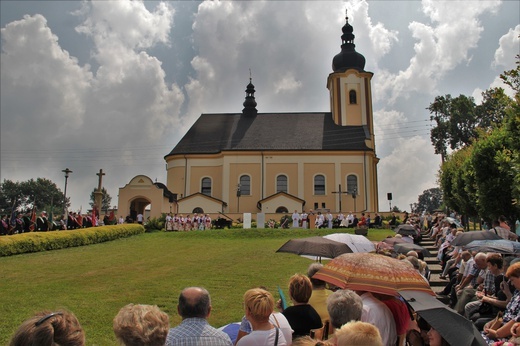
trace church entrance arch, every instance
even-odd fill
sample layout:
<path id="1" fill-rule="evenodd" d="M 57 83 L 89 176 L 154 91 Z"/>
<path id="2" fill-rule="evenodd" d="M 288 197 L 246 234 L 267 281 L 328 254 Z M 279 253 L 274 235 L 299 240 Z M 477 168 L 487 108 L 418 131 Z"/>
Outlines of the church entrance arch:
<path id="1" fill-rule="evenodd" d="M 131 218 L 135 221 L 137 220 L 137 215 L 140 214 L 145 215 L 145 210 L 149 205 L 150 207 L 150 212 L 151 210 L 151 201 L 148 199 L 144 197 L 136 197 L 135 199 L 131 200 L 129 213 Z"/>

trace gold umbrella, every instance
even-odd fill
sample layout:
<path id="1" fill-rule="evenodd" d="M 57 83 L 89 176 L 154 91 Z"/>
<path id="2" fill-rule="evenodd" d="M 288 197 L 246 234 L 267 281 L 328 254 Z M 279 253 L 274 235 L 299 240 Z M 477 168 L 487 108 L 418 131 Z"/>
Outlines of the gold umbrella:
<path id="1" fill-rule="evenodd" d="M 405 291 L 410 290 L 424 292 L 431 295 L 435 295 L 426 279 L 416 270 L 406 262 L 382 255 L 369 253 L 349 253 L 338 256 L 327 264 L 314 275 L 313 278 L 320 279 L 341 288 L 362 291 L 366 291 L 388 295 L 397 296 L 399 291 Z"/>

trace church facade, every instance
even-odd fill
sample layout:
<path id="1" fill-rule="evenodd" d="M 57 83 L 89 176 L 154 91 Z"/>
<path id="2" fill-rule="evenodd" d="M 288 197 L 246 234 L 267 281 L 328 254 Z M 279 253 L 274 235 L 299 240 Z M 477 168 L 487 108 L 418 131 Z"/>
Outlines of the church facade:
<path id="1" fill-rule="evenodd" d="M 365 58 L 355 50 L 353 28 L 348 22 L 348 16 L 342 30 L 341 52 L 334 57 L 332 63 L 333 72 L 328 75 L 327 84 L 330 94 L 330 112 L 276 113 L 258 113 L 255 97 L 255 88 L 251 81 L 247 87 L 243 110 L 239 113 L 202 114 L 170 153 L 166 154 L 167 177 L 165 198 L 169 198 L 168 203 L 161 202 L 162 207 L 153 210 L 157 203 L 152 203 L 151 215 L 167 212 L 187 214 L 204 212 L 209 214 L 274 213 L 316 210 L 374 212 L 378 211 L 377 157 L 375 147 L 371 90 L 372 73 L 364 70 Z M 120 189 L 119 210 L 123 212 L 132 206 L 132 197 Z M 140 202 L 146 202 L 145 188 L 139 191 Z"/>

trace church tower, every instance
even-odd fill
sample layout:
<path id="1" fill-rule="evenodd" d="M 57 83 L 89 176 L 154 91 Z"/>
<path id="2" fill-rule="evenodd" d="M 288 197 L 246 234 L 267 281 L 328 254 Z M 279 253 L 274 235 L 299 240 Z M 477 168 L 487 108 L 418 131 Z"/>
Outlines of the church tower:
<path id="1" fill-rule="evenodd" d="M 258 112 L 256 108 L 257 105 L 254 94 L 255 92 L 254 86 L 252 83 L 252 79 L 250 76 L 250 82 L 247 86 L 245 91 L 246 95 L 245 100 L 243 104 L 244 108 L 243 107 L 242 113 L 247 116 L 255 116 L 259 113 Z"/>
<path id="2" fill-rule="evenodd" d="M 363 126 L 368 133 L 370 139 L 366 141 L 370 148 L 374 149 L 374 138 L 371 87 L 371 80 L 373 73 L 364 70 L 365 64 L 365 60 L 364 56 L 355 50 L 353 28 L 348 21 L 348 16 L 346 16 L 346 23 L 342 29 L 342 38 L 341 52 L 333 58 L 332 65 L 333 72 L 328 76 L 327 83 L 327 87 L 330 93 L 330 99 L 331 111 L 334 123 L 341 126 Z"/>

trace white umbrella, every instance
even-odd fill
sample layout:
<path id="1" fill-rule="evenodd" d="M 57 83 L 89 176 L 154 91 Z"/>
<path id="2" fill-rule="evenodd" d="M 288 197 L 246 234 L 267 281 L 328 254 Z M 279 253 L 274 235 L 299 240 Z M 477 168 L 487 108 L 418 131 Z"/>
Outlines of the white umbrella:
<path id="1" fill-rule="evenodd" d="M 346 244 L 352 251 L 354 253 L 359 253 L 364 252 L 366 253 L 371 252 L 375 252 L 375 245 L 369 240 L 365 237 L 361 235 L 350 234 L 346 233 L 333 233 L 322 237 L 334 241 Z M 308 258 L 317 261 L 321 262 L 321 260 L 330 260 L 333 258 L 307 255 L 299 255 L 302 257 Z"/>
<path id="2" fill-rule="evenodd" d="M 365 237 L 361 235 L 350 234 L 346 233 L 335 233 L 324 236 L 325 238 L 339 242 L 344 243 L 351 248 L 354 253 L 365 252 L 370 252 L 375 251 L 375 245 L 369 240 Z"/>

